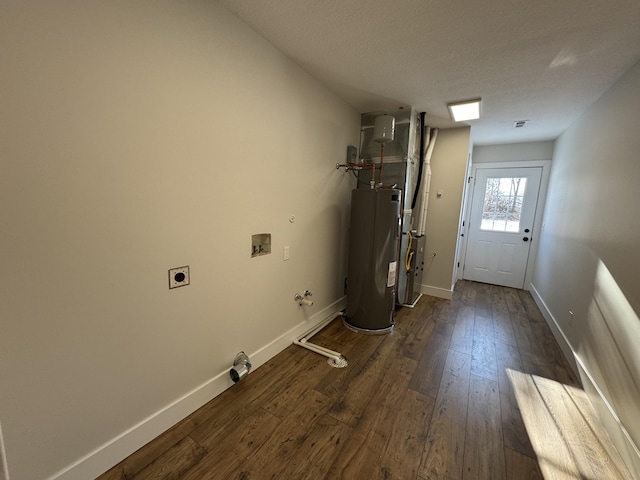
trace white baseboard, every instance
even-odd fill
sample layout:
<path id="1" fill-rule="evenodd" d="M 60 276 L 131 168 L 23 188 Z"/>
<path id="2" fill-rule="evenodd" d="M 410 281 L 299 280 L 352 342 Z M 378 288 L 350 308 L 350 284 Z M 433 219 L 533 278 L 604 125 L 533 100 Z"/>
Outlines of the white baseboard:
<path id="1" fill-rule="evenodd" d="M 3 438 L 1 423 L 0 425 L 0 480 L 9 480 L 8 468 L 6 461 L 6 455 Z"/>
<path id="2" fill-rule="evenodd" d="M 84 480 L 97 477 L 121 461 L 233 385 L 227 369 L 225 370 L 127 430 L 71 465 L 51 476 L 48 480 Z M 291 344 L 293 340 L 344 307 L 347 300 L 343 297 L 269 343 L 249 355 L 254 370 L 261 366 Z"/>
<path id="3" fill-rule="evenodd" d="M 425 285 L 420 285 L 420 292 L 427 295 L 445 299 L 451 299 L 454 291 L 436 287 Z"/>
<path id="4" fill-rule="evenodd" d="M 580 373 L 576 361 L 576 357 L 572 348 L 567 338 L 559 326 L 555 318 L 544 301 L 533 283 L 529 284 L 529 291 L 538 307 L 543 315 L 555 338 L 562 350 L 572 369 L 578 377 Z"/>
<path id="5" fill-rule="evenodd" d="M 584 363 L 574 352 L 568 340 L 560 328 L 555 318 L 532 282 L 530 291 L 535 301 L 572 367 L 581 380 L 593 407 L 615 446 L 633 477 L 640 480 L 640 450 L 620 421 L 618 416 Z"/>
<path id="6" fill-rule="evenodd" d="M 640 451 L 626 429 L 621 423 L 610 403 L 605 398 L 600 389 L 588 371 L 584 368 L 584 364 L 578 360 L 578 367 L 581 372 L 580 377 L 591 404 L 596 412 L 598 417 L 631 474 L 634 479 L 640 480 Z"/>

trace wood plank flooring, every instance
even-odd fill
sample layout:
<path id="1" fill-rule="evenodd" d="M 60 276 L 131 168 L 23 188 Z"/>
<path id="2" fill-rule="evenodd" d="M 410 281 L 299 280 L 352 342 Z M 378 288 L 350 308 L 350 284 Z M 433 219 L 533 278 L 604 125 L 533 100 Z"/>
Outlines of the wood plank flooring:
<path id="1" fill-rule="evenodd" d="M 528 292 L 465 281 L 460 281 L 451 301 L 424 296 L 414 309 L 397 310 L 395 332 L 382 336 L 365 336 L 345 329 L 338 318 L 314 337 L 313 342 L 344 353 L 350 364 L 344 369 L 331 368 L 322 356 L 292 345 L 237 384 L 101 476 L 99 480 L 204 479 L 281 480 L 344 480 L 573 479 L 632 479 L 599 424 L 578 381 Z"/>

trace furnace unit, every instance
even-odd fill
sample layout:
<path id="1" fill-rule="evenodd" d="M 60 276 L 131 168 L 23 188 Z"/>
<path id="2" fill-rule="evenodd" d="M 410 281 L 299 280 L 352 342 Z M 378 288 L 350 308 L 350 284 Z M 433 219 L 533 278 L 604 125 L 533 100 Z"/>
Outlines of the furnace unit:
<path id="1" fill-rule="evenodd" d="M 375 180 L 386 186 L 396 186 L 401 192 L 401 239 L 398 263 L 398 283 L 396 287 L 396 301 L 397 305 L 413 306 L 421 296 L 420 291 L 423 269 L 425 237 L 418 230 L 417 216 L 414 212 L 421 174 L 421 145 L 424 116 L 419 116 L 414 109 L 402 109 L 387 115 L 382 112 L 366 113 L 361 115 L 360 165 L 367 166 L 376 165 Z M 394 135 L 382 145 L 380 139 L 383 135 L 378 126 L 380 119 L 390 116 L 394 117 Z M 357 189 L 370 189 L 370 170 L 360 170 Z"/>

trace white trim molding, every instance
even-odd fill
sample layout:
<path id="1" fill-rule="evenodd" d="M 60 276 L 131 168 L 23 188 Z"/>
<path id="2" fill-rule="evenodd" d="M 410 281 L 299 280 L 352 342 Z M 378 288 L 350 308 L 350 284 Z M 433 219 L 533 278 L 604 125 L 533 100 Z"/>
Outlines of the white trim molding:
<path id="1" fill-rule="evenodd" d="M 4 446 L 1 423 L 0 424 L 0 480 L 9 480 L 9 475 L 7 463 L 6 458 L 6 452 Z"/>
<path id="2" fill-rule="evenodd" d="M 451 300 L 453 293 L 452 289 L 447 290 L 442 288 L 425 285 L 420 285 L 420 293 L 431 296 Z"/>

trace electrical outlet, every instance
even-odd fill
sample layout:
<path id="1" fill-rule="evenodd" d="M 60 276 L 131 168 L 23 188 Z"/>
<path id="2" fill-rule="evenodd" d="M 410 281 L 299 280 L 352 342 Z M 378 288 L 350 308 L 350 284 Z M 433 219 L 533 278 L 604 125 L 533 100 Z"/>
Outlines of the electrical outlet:
<path id="1" fill-rule="evenodd" d="M 180 267 L 169 269 L 169 289 L 185 286 L 190 284 L 190 275 L 189 266 Z"/>
<path id="2" fill-rule="evenodd" d="M 286 261 L 290 259 L 290 246 L 285 246 L 283 252 L 283 260 Z"/>

